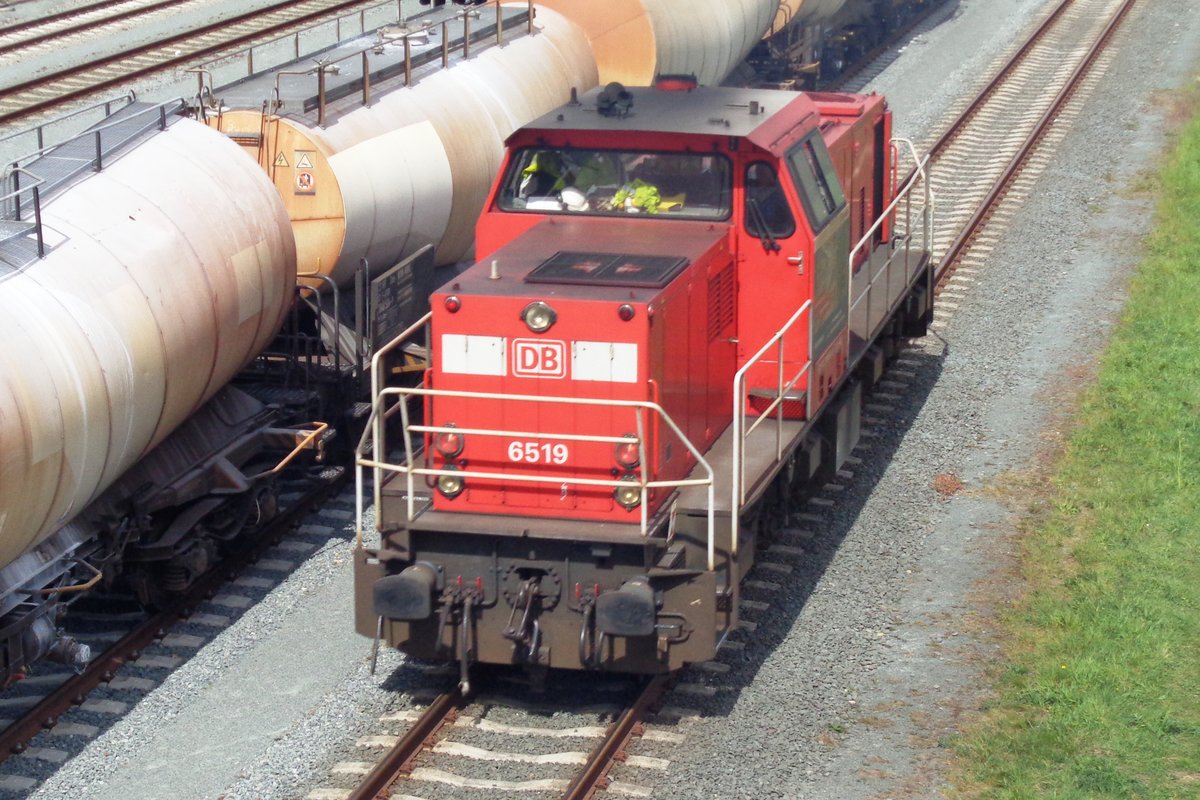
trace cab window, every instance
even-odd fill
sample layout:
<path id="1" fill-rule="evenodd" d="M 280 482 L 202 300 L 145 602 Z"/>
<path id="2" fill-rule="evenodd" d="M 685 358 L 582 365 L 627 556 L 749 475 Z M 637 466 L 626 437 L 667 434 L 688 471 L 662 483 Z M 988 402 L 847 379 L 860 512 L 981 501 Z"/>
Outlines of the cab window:
<path id="1" fill-rule="evenodd" d="M 747 167 L 745 175 L 745 195 L 744 226 L 750 235 L 762 239 L 787 238 L 795 232 L 795 221 L 775 169 L 768 162 L 754 162 Z"/>
<path id="2" fill-rule="evenodd" d="M 814 233 L 820 231 L 845 205 L 844 195 L 823 139 L 818 130 L 806 138 L 788 154 L 788 164 L 796 184 Z"/>
<path id="3" fill-rule="evenodd" d="M 501 182 L 498 203 L 502 211 L 595 215 L 638 214 L 659 218 L 726 219 L 730 216 L 731 168 L 729 160 L 722 155 L 688 152 L 660 153 L 637 150 L 589 150 L 574 148 L 524 148 L 513 154 Z"/>

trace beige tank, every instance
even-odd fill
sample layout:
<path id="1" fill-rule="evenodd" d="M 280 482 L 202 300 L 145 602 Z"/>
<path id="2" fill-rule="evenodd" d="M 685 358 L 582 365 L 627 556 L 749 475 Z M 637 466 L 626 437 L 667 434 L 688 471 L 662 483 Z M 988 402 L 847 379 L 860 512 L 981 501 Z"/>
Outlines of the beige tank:
<path id="1" fill-rule="evenodd" d="M 585 3 L 578 0 L 541 0 L 540 4 L 552 8 L 569 17 L 587 31 L 599 69 L 601 82 L 617 81 L 632 86 L 648 86 L 658 74 L 694 74 L 702 85 L 718 85 L 745 57 L 762 36 L 778 10 L 779 0 L 607 0 L 602 3 Z"/>
<path id="2" fill-rule="evenodd" d="M 226 111 L 220 123 L 225 131 L 264 131 L 268 146 L 255 153 L 278 187 L 294 225 L 300 271 L 328 275 L 341 286 L 349 282 L 361 258 L 366 258 L 373 271 L 385 269 L 428 242 L 436 246 L 438 263 L 452 263 L 464 257 L 472 243 L 475 224 L 502 156 L 504 141 L 515 129 L 569 100 L 572 87 L 582 93 L 601 83 L 615 80 L 631 85 L 648 85 L 657 73 L 695 73 L 704 84 L 718 83 L 744 58 L 772 21 L 779 0 L 544 0 L 537 5 L 535 35 L 517 38 L 421 80 L 414 86 L 381 94 L 372 106 L 355 109 L 321 129 L 296 118 L 269 119 L 264 127 L 259 110 Z"/>
<path id="3" fill-rule="evenodd" d="M 324 130 L 292 117 L 269 121 L 262 160 L 284 200 L 294 225 L 300 272 L 321 272 L 343 285 L 352 277 L 360 258 L 366 258 L 374 271 L 385 269 L 424 244 L 436 244 L 438 263 L 452 263 L 462 258 L 472 243 L 474 226 L 502 157 L 504 141 L 517 127 L 567 101 L 571 88 L 588 89 L 597 84 L 597 73 L 584 32 L 559 14 L 544 10 L 537 15 L 536 34 L 482 50 L 468 60 L 430 75 L 412 86 L 381 94 L 371 107 L 361 107 L 341 116 Z M 260 113 L 248 110 L 224 113 L 221 126 L 226 130 L 259 130 Z"/>
<path id="4" fill-rule="evenodd" d="M 295 284 L 295 251 L 288 218 L 276 190 L 233 143 L 197 122 L 180 121 L 46 205 L 42 213 L 52 252 L 19 272 L 0 273 L 0 564 L 6 564 L 59 529 L 140 457 L 156 445 L 266 346 L 282 323 Z"/>

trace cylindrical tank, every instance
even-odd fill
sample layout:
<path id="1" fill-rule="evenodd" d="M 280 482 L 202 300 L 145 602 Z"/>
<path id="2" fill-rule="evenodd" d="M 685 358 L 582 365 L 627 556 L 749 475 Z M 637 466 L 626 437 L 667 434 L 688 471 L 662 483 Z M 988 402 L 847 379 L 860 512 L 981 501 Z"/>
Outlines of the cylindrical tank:
<path id="1" fill-rule="evenodd" d="M 282 323 L 295 283 L 295 250 L 289 221 L 276 189 L 230 140 L 198 123 L 185 120 L 176 123 L 45 205 L 42 220 L 53 251 L 19 271 L 0 272 L 0 564 L 6 564 L 59 529 L 147 451 L 154 447 L 268 344 Z"/>
<path id="2" fill-rule="evenodd" d="M 413 85 L 380 95 L 372 106 L 356 108 L 322 129 L 293 118 L 270 120 L 267 128 L 272 150 L 263 154 L 264 165 L 279 189 L 295 226 L 299 272 L 320 272 L 343 284 L 348 281 L 361 258 L 366 258 L 373 270 L 386 269 L 407 254 L 430 242 L 436 245 L 438 263 L 452 263 L 463 257 L 473 240 L 474 226 L 502 157 L 504 141 L 517 127 L 567 101 L 573 86 L 582 91 L 596 86 L 597 72 L 584 32 L 557 12 L 538 11 L 535 35 L 513 39 L 503 46 L 484 49 L 467 61 L 437 72 Z M 227 111 L 221 124 L 228 130 L 259 130 L 259 111 Z M 295 183 L 298 154 L 307 155 L 313 185 L 302 188 Z M 280 152 L 290 162 L 287 168 L 273 166 Z"/>
<path id="3" fill-rule="evenodd" d="M 848 0 L 780 0 L 774 19 L 767 35 L 774 35 L 790 24 L 813 24 L 825 21 L 833 17 L 847 5 Z M 855 4 L 865 5 L 866 0 L 852 0 Z"/>
<path id="4" fill-rule="evenodd" d="M 374 270 L 385 269 L 425 244 L 435 244 L 437 263 L 453 263 L 467 254 L 476 221 L 502 157 L 504 139 L 520 126 L 568 101 L 572 87 L 581 93 L 613 79 L 631 85 L 648 85 L 658 73 L 693 73 L 705 84 L 717 84 L 738 64 L 761 37 L 777 9 L 778 0 L 607 0 L 603 3 L 574 0 L 544 0 L 536 6 L 536 34 L 515 39 L 421 80 L 414 86 L 381 94 L 373 105 L 345 113 L 323 130 L 297 118 L 269 119 L 264 127 L 259 110 L 226 111 L 221 123 L 225 130 L 264 131 L 269 146 L 258 155 L 283 197 L 294 225 L 300 273 L 317 272 L 345 285 L 363 257 Z M 303 186 L 296 163 L 305 158 Z"/>
<path id="5" fill-rule="evenodd" d="M 588 3 L 577 0 L 540 0 L 539 5 L 554 9 L 573 20 L 586 31 L 595 55 L 601 83 L 616 81 L 633 86 L 648 86 L 658 74 L 694 74 L 702 85 L 718 85 L 745 57 L 762 36 L 779 7 L 779 0 L 608 0 L 602 3 Z"/>

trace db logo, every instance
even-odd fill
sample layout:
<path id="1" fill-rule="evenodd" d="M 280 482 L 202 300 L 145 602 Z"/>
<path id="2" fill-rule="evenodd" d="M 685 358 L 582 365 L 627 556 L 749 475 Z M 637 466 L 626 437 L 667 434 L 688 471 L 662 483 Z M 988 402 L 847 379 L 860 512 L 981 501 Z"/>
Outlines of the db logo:
<path id="1" fill-rule="evenodd" d="M 566 342 L 555 340 L 514 339 L 513 344 L 513 374 L 519 377 L 542 377 L 565 378 Z"/>

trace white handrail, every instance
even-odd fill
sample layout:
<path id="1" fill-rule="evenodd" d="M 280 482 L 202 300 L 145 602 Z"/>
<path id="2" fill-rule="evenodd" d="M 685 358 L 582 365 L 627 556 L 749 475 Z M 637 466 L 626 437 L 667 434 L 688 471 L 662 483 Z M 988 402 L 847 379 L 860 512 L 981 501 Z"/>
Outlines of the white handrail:
<path id="1" fill-rule="evenodd" d="M 783 381 L 784 347 L 784 337 L 802 316 L 808 315 L 809 329 L 809 347 L 811 351 L 812 333 L 812 315 L 808 313 L 812 303 L 811 299 L 806 301 L 789 319 L 746 363 L 735 375 L 733 389 L 733 437 L 731 519 L 731 553 L 736 556 L 740 510 L 745 498 L 745 477 L 744 450 L 745 440 L 754 429 L 775 410 L 779 410 L 776 440 L 777 459 L 782 457 L 782 409 L 786 391 L 795 386 L 811 367 L 811 355 L 789 381 Z M 746 426 L 745 378 L 748 371 L 772 348 L 778 348 L 779 379 L 776 398 L 759 414 L 759 418 L 747 431 Z M 806 394 L 806 418 L 811 415 L 811 388 Z"/>
<path id="2" fill-rule="evenodd" d="M 433 312 L 428 312 L 416 322 L 374 353 L 371 362 L 371 387 L 372 411 L 356 449 L 356 539 L 358 546 L 362 547 L 362 519 L 363 515 L 362 496 L 362 458 L 369 434 L 373 456 L 378 442 L 383 442 L 383 415 L 376 415 L 375 410 L 382 389 L 379 383 L 383 357 L 401 345 L 430 322 Z M 382 474 L 381 468 L 375 467 L 373 471 L 374 506 L 378 515 L 380 509 Z"/>
<path id="3" fill-rule="evenodd" d="M 641 464 L 646 464 L 643 414 L 650 411 L 662 419 L 689 451 L 706 474 L 704 478 L 648 481 L 643 474 L 638 484 L 641 494 L 641 533 L 648 535 L 648 490 L 658 488 L 707 487 L 707 554 L 709 570 L 715 569 L 715 490 L 714 471 L 702 454 L 661 406 L 649 401 L 537 396 L 505 393 L 478 392 L 432 389 L 423 387 L 391 387 L 377 391 L 376 364 L 373 358 L 372 378 L 374 398 L 369 423 L 356 451 L 356 472 L 358 483 L 357 525 L 361 544 L 362 495 L 361 483 L 363 467 L 376 470 L 376 509 L 379 514 L 383 470 L 405 474 L 407 483 L 407 517 L 410 522 L 416 517 L 414 476 L 450 476 L 466 479 L 497 480 L 543 484 L 613 487 L 628 486 L 628 480 L 551 476 L 463 470 L 450 470 L 416 466 L 411 434 L 445 432 L 515 438 L 558 438 L 574 441 L 618 443 L 637 442 Z M 408 397 L 435 397 L 486 400 L 496 402 L 521 402 L 625 408 L 635 411 L 638 432 L 636 438 L 579 434 L 561 434 L 423 425 L 415 425 L 409 420 Z M 396 464 L 366 456 L 369 432 L 373 455 L 383 441 L 384 406 L 388 397 L 398 397 L 405 451 L 404 463 Z M 394 346 L 395 340 L 377 354 L 376 359 Z"/>
<path id="4" fill-rule="evenodd" d="M 891 217 L 902 200 L 907 200 L 908 195 L 919 180 L 923 183 L 925 204 L 918 213 L 924 217 L 923 236 L 924 249 L 928 249 L 928 245 L 932 235 L 934 208 L 934 198 L 928 176 L 925 169 L 930 157 L 926 155 L 924 159 L 920 159 L 911 140 L 897 137 L 892 140 L 892 144 L 902 144 L 907 146 L 915 164 L 915 169 L 910 179 L 897 192 L 893 200 L 851 250 L 848 260 L 848 267 L 852 273 L 856 256 L 887 219 Z"/>

